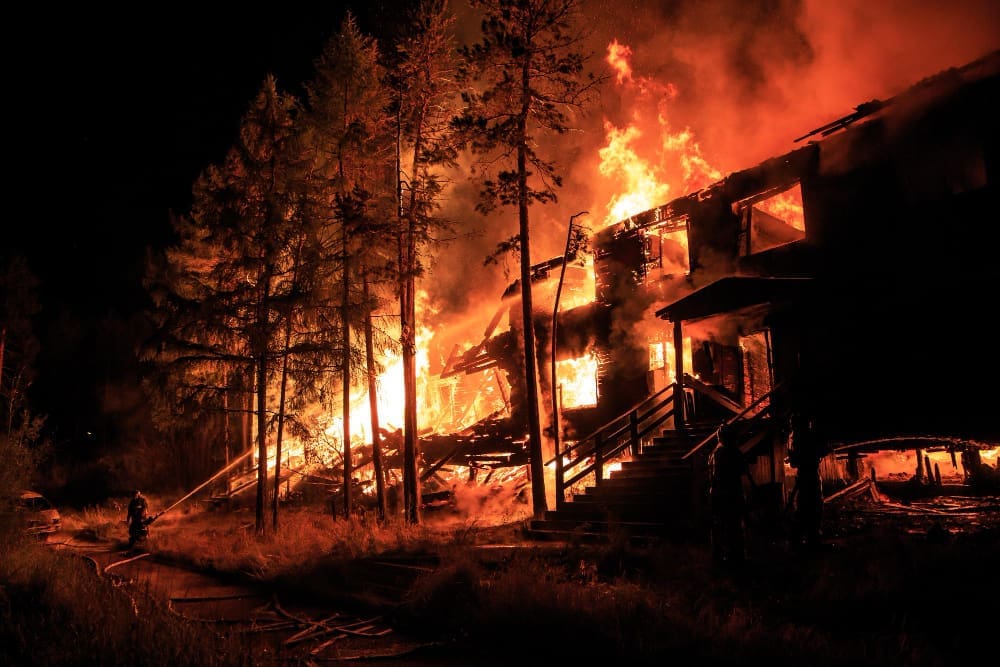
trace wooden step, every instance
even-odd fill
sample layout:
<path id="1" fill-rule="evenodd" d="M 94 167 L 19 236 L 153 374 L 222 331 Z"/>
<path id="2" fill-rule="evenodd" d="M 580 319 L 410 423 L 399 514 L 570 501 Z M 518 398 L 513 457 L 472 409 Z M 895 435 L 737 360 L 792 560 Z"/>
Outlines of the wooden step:
<path id="1" fill-rule="evenodd" d="M 547 511 L 541 520 L 532 520 L 524 529 L 528 539 L 562 541 L 605 543 L 625 533 L 630 541 L 657 540 L 665 536 L 682 534 L 692 530 L 696 500 L 692 486 L 695 462 L 682 458 L 695 446 L 715 431 L 718 424 L 700 424 L 684 430 L 665 430 L 653 438 L 653 442 L 598 483 L 585 488 L 555 510 Z"/>
<path id="2" fill-rule="evenodd" d="M 676 521 L 678 517 L 686 517 L 690 510 L 687 506 L 659 507 L 622 505 L 624 506 L 602 506 L 596 505 L 591 508 L 565 506 L 552 515 L 546 514 L 546 520 L 566 520 L 580 523 L 591 522 L 605 522 L 611 520 L 618 522 L 637 522 L 672 523 Z"/>
<path id="3" fill-rule="evenodd" d="M 664 467 L 656 466 L 639 466 L 612 472 L 599 484 L 611 482 L 628 484 L 634 482 L 640 485 L 643 480 L 659 480 L 668 484 L 691 476 L 691 470 L 683 467 L 668 466 Z"/>
<path id="4" fill-rule="evenodd" d="M 529 530 L 538 531 L 573 531 L 609 534 L 616 531 L 622 531 L 637 535 L 660 535 L 668 527 L 664 522 L 644 521 L 591 521 L 579 522 L 563 519 L 555 519 L 553 520 L 532 520 Z"/>
<path id="5" fill-rule="evenodd" d="M 607 544 L 618 537 L 616 533 L 575 530 L 541 529 L 530 529 L 525 529 L 525 536 L 529 539 L 544 541 L 567 542 L 585 544 Z M 636 534 L 631 534 L 626 531 L 624 535 L 629 544 L 636 547 L 648 547 L 662 542 L 664 538 L 659 534 L 640 535 Z"/>

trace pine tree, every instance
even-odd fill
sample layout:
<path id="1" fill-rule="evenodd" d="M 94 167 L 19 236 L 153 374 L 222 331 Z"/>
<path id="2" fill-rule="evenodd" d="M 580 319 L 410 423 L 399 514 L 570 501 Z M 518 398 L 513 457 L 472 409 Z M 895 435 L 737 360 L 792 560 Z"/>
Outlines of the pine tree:
<path id="1" fill-rule="evenodd" d="M 306 140 L 312 151 L 311 175 L 316 211 L 327 210 L 328 238 L 339 246 L 336 251 L 340 285 L 341 375 L 343 434 L 343 488 L 345 517 L 352 513 L 351 388 L 355 380 L 362 380 L 370 371 L 361 372 L 357 351 L 363 344 L 355 333 L 367 326 L 371 310 L 358 286 L 367 270 L 366 249 L 371 249 L 371 236 L 368 232 L 370 200 L 379 201 L 392 192 L 390 164 L 391 145 L 389 141 L 387 107 L 377 42 L 360 31 L 353 15 L 349 11 L 336 33 L 328 40 L 315 64 L 315 76 L 306 84 L 308 117 L 306 127 Z"/>
<path id="2" fill-rule="evenodd" d="M 416 282 L 423 275 L 422 250 L 432 242 L 435 232 L 449 227 L 445 221 L 435 217 L 443 187 L 442 167 L 454 165 L 456 154 L 450 122 L 457 102 L 457 52 L 453 34 L 455 20 L 444 0 L 424 0 L 411 12 L 390 64 L 390 84 L 395 96 L 394 104 L 400 135 L 398 177 L 400 337 L 404 382 L 404 467 L 403 471 L 404 511 L 408 522 L 419 523 L 420 496 L 418 462 L 420 449 L 418 436 L 416 358 Z M 409 158 L 404 161 L 403 150 Z"/>
<path id="3" fill-rule="evenodd" d="M 520 275 L 526 403 L 534 516 L 540 517 L 547 508 L 545 492 L 532 295 L 529 206 L 555 202 L 562 181 L 556 164 L 538 151 L 539 141 L 545 134 L 562 134 L 570 130 L 570 111 L 583 107 L 600 79 L 582 76 L 587 56 L 580 53 L 584 33 L 579 26 L 579 0 L 470 0 L 470 5 L 483 11 L 482 41 L 461 50 L 467 62 L 464 78 L 469 87 L 462 97 L 468 107 L 454 120 L 454 126 L 466 136 L 472 151 L 480 157 L 483 179 L 479 210 L 486 214 L 500 207 L 513 207 L 517 211 L 519 227 L 518 235 L 500 246 L 520 254 Z"/>
<path id="4" fill-rule="evenodd" d="M 205 168 L 193 188 L 194 202 L 190 215 L 179 217 L 174 223 L 180 242 L 168 251 L 166 271 L 149 284 L 158 292 L 162 322 L 159 359 L 183 375 L 188 391 L 219 393 L 227 390 L 221 380 L 236 374 L 246 374 L 256 397 L 257 469 L 256 531 L 263 534 L 267 491 L 268 386 L 273 374 L 271 364 L 279 349 L 280 311 L 276 306 L 291 292 L 295 258 L 291 250 L 299 232 L 290 215 L 295 203 L 288 186 L 290 151 L 293 144 L 296 100 L 278 91 L 275 79 L 269 75 L 241 121 L 237 140 L 222 165 Z"/>
<path id="5" fill-rule="evenodd" d="M 18 490 L 28 482 L 42 452 L 41 433 L 45 418 L 32 412 L 28 394 L 35 376 L 34 366 L 40 347 L 33 328 L 32 319 L 40 310 L 37 294 L 38 281 L 24 257 L 14 254 L 0 263 L 0 458 L 4 462 L 0 469 L 0 499 L 14 498 Z"/>

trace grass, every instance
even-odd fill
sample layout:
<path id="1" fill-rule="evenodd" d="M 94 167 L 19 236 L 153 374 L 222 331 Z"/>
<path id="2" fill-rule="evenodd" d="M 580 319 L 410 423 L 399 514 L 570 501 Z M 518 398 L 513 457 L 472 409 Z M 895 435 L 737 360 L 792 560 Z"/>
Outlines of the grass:
<path id="1" fill-rule="evenodd" d="M 363 518 L 345 522 L 308 506 L 284 511 L 279 531 L 256 536 L 250 512 L 189 511 L 166 515 L 155 524 L 148 547 L 159 555 L 270 584 L 285 595 L 308 594 L 333 606 L 363 599 L 362 586 L 351 578 L 351 564 L 366 558 L 396 554 L 433 557 L 436 567 L 414 581 L 402 600 L 384 610 L 400 631 L 443 643 L 443 655 L 427 655 L 425 664 L 454 664 L 459 655 L 469 664 L 523 662 L 532 657 L 550 662 L 607 660 L 636 664 L 662 664 L 666 655 L 676 664 L 723 665 L 759 661 L 777 665 L 943 665 L 960 663 L 989 648 L 992 618 L 977 611 L 994 606 L 999 592 L 1000 532 L 994 527 L 934 540 L 900 525 L 853 525 L 835 549 L 820 553 L 792 551 L 779 542 L 756 544 L 755 558 L 739 567 L 721 567 L 702 544 L 668 544 L 642 549 L 622 541 L 602 546 L 566 545 L 551 549 L 477 550 L 477 543 L 518 541 L 519 522 L 488 522 L 440 514 L 415 527 L 394 521 L 382 525 Z M 88 510 L 67 520 L 67 526 L 124 540 L 124 527 L 114 507 Z"/>
<path id="2" fill-rule="evenodd" d="M 204 666 L 209 667 L 250 664 L 247 651 L 239 640 L 206 632 L 204 628 L 185 621 L 169 612 L 164 603 L 140 591 L 123 588 L 110 579 L 97 576 L 91 563 L 81 558 L 56 552 L 39 543 L 7 534 L 0 542 L 0 665 L 93 665 Z"/>

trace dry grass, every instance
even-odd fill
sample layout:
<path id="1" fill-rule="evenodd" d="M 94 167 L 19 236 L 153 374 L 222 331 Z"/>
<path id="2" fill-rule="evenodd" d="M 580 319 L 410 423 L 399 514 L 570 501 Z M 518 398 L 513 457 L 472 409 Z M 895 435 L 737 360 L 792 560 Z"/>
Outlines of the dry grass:
<path id="1" fill-rule="evenodd" d="M 84 665 L 215 666 L 249 664 L 246 651 L 234 640 L 210 633 L 171 614 L 162 602 L 139 591 L 119 586 L 112 580 L 98 576 L 90 563 L 81 558 L 56 552 L 39 543 L 14 540 L 0 544 L 3 556 L 0 560 L 0 665 Z"/>
<path id="2" fill-rule="evenodd" d="M 386 553 L 437 551 L 442 546 L 514 539 L 521 521 L 527 516 L 525 510 L 509 505 L 492 514 L 474 515 L 455 509 L 427 513 L 420 525 L 409 524 L 397 517 L 379 523 L 372 514 L 360 515 L 349 520 L 334 516 L 316 506 L 282 507 L 277 531 L 273 530 L 269 510 L 264 535 L 256 534 L 253 511 L 246 509 L 228 511 L 185 505 L 166 513 L 151 526 L 146 548 L 160 556 L 211 570 L 238 573 L 262 580 L 270 580 L 302 571 L 304 566 L 324 559 L 353 560 Z M 96 539 L 127 542 L 124 508 L 127 500 L 118 499 L 77 512 L 63 513 L 66 531 Z M 169 500 L 150 498 L 150 508 L 169 506 Z"/>
<path id="3" fill-rule="evenodd" d="M 906 544 L 910 562 L 899 563 L 901 545 L 888 541 L 871 543 L 855 556 L 843 552 L 809 556 L 776 555 L 773 560 L 748 563 L 740 569 L 719 568 L 698 546 L 670 546 L 647 550 L 605 548 L 586 554 L 585 561 L 565 552 L 557 559 L 524 553 L 494 568 L 468 552 L 453 552 L 434 573 L 419 582 L 399 617 L 406 628 L 462 641 L 472 663 L 484 658 L 513 661 L 531 654 L 540 660 L 561 662 L 617 661 L 629 664 L 662 664 L 667 655 L 673 664 L 713 665 L 766 663 L 772 665 L 957 665 L 983 645 L 988 621 L 976 616 L 975 606 L 964 606 L 971 592 L 952 589 L 953 584 L 979 578 L 984 586 L 972 598 L 985 606 L 998 589 L 988 564 L 998 553 L 995 545 L 970 558 L 941 549 L 924 553 L 920 544 Z M 964 574 L 957 573 L 963 561 L 976 569 Z M 895 566 L 902 565 L 895 575 L 876 574 Z M 950 584 L 940 576 L 950 573 Z M 934 580 L 921 582 L 925 573 Z"/>
<path id="4" fill-rule="evenodd" d="M 216 570 L 252 576 L 288 591 L 309 591 L 335 605 L 352 585 L 350 562 L 382 554 L 434 554 L 438 567 L 418 580 L 392 614 L 400 630 L 448 641 L 450 652 L 467 652 L 470 662 L 523 660 L 529 640 L 542 639 L 542 647 L 530 649 L 540 659 L 564 661 L 608 660 L 638 664 L 661 663 L 667 655 L 677 664 L 718 665 L 757 660 L 774 665 L 940 665 L 973 653 L 987 630 L 968 605 L 970 600 L 986 606 L 996 603 L 998 532 L 954 537 L 946 544 L 932 544 L 897 527 L 876 526 L 855 535 L 850 544 L 822 554 L 795 553 L 776 543 L 739 569 L 724 568 L 713 561 L 704 545 L 668 545 L 640 550 L 623 542 L 597 547 L 571 545 L 548 551 L 502 550 L 485 557 L 476 544 L 518 542 L 518 524 L 483 520 L 449 512 L 430 516 L 420 527 L 391 521 L 383 525 L 360 517 L 348 522 L 312 508 L 285 509 L 278 532 L 256 536 L 251 512 L 188 511 L 165 515 L 155 526 L 148 547 L 156 552 Z M 95 522 L 92 530 L 125 533 L 113 511 L 88 510 L 80 519 Z"/>
<path id="5" fill-rule="evenodd" d="M 341 558 L 359 558 L 387 551 L 414 548 L 427 539 L 428 530 L 395 522 L 382 527 L 370 519 L 358 518 L 348 521 L 302 508 L 282 512 L 277 532 L 269 527 L 263 536 L 257 534 L 252 516 L 200 512 L 155 523 L 148 547 L 163 556 L 189 561 L 201 567 L 247 574 L 259 579 L 271 579 L 327 555 L 334 554 Z"/>

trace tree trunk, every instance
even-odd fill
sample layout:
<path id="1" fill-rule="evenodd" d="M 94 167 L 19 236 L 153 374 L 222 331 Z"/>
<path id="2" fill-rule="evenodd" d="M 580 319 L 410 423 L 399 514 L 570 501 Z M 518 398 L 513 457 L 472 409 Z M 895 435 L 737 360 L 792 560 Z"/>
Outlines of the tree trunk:
<path id="1" fill-rule="evenodd" d="M 372 323 L 371 313 L 366 313 L 365 324 L 366 357 L 367 367 L 369 402 L 370 409 L 372 436 L 372 462 L 375 476 L 379 519 L 384 520 L 386 513 L 386 508 L 383 464 L 380 437 L 380 430 L 377 401 L 377 378 L 375 366 Z M 363 279 L 364 299 L 368 304 L 369 288 L 368 278 L 366 274 Z"/>
<path id="2" fill-rule="evenodd" d="M 260 277 L 260 298 L 258 306 L 255 337 L 257 372 L 257 380 L 256 393 L 257 397 L 258 447 L 258 457 L 256 513 L 256 530 L 259 535 L 263 535 L 265 531 L 265 515 L 267 492 L 267 446 L 266 442 L 267 424 L 266 406 L 268 357 L 268 331 L 270 311 L 269 294 L 271 273 L 270 267 L 265 267 Z"/>
<path id="3" fill-rule="evenodd" d="M 242 412 L 241 424 L 242 432 L 242 438 L 241 447 L 242 451 L 250 451 L 253 447 L 252 422 L 252 416 L 253 412 L 252 401 L 253 392 L 252 367 L 247 369 L 250 373 L 250 377 L 244 376 L 244 382 L 249 382 L 249 387 L 243 384 L 242 398 L 241 402 Z M 245 472 L 250 472 L 253 457 L 247 456 L 247 464 L 244 469 Z"/>
<path id="4" fill-rule="evenodd" d="M 223 433 L 226 469 L 229 469 L 231 458 L 231 429 L 229 403 L 229 376 L 227 372 L 225 385 L 223 395 L 223 412 L 224 418 Z M 225 474 L 225 494 L 228 500 L 231 489 L 231 473 Z"/>
<path id="5" fill-rule="evenodd" d="M 404 387 L 404 477 L 411 482 L 403 489 L 407 492 L 405 501 L 406 521 L 412 524 L 419 524 L 421 520 L 420 508 L 421 496 L 419 472 L 420 442 L 418 432 L 415 329 L 415 295 L 413 271 L 406 278 L 404 306 L 406 311 L 402 335 L 402 360 Z M 412 234 L 408 234 L 411 251 L 413 246 Z"/>
<path id="6" fill-rule="evenodd" d="M 352 480 L 350 405 L 351 373 L 350 344 L 349 279 L 348 235 L 346 225 L 343 231 L 343 301 L 342 314 L 343 336 L 342 358 L 343 376 L 342 384 L 343 398 L 342 406 L 343 428 L 343 501 L 345 518 L 350 518 L 352 510 L 351 484 Z"/>
<path id="7" fill-rule="evenodd" d="M 279 521 L 279 501 L 281 477 L 280 470 L 282 450 L 283 430 L 288 370 L 288 361 L 291 330 L 291 319 L 287 318 L 286 323 L 279 396 L 278 413 L 276 435 L 276 459 L 274 483 L 274 494 L 272 500 L 272 525 L 275 533 L 278 529 Z"/>
<path id="8" fill-rule="evenodd" d="M 534 518 L 541 519 L 547 509 L 538 397 L 535 340 L 531 280 L 531 260 L 530 256 L 526 143 L 526 127 L 531 96 L 529 62 L 526 57 L 522 69 L 522 107 L 519 119 L 520 139 L 517 152 L 519 226 L 520 242 L 522 310 L 524 333 L 525 382 L 528 413 L 530 467 Z"/>
<path id="9" fill-rule="evenodd" d="M 256 532 L 261 536 L 265 531 L 265 501 L 267 486 L 267 456 L 266 433 L 266 381 L 267 363 L 266 352 L 259 355 L 257 362 L 257 425 L 258 455 L 257 488 L 255 524 Z"/>
<path id="10" fill-rule="evenodd" d="M 5 347 L 6 333 L 6 326 L 0 328 L 0 387 L 2 387 L 4 354 Z"/>
<path id="11" fill-rule="evenodd" d="M 407 523 L 420 524 L 420 517 L 419 444 L 417 410 L 415 292 L 416 266 L 416 226 L 417 188 L 411 183 L 410 198 L 402 247 L 403 265 L 403 288 L 401 292 L 401 346 L 404 387 L 404 502 Z M 418 123 L 415 134 L 412 165 L 413 179 L 418 178 L 419 155 L 422 148 L 422 123 Z"/>

